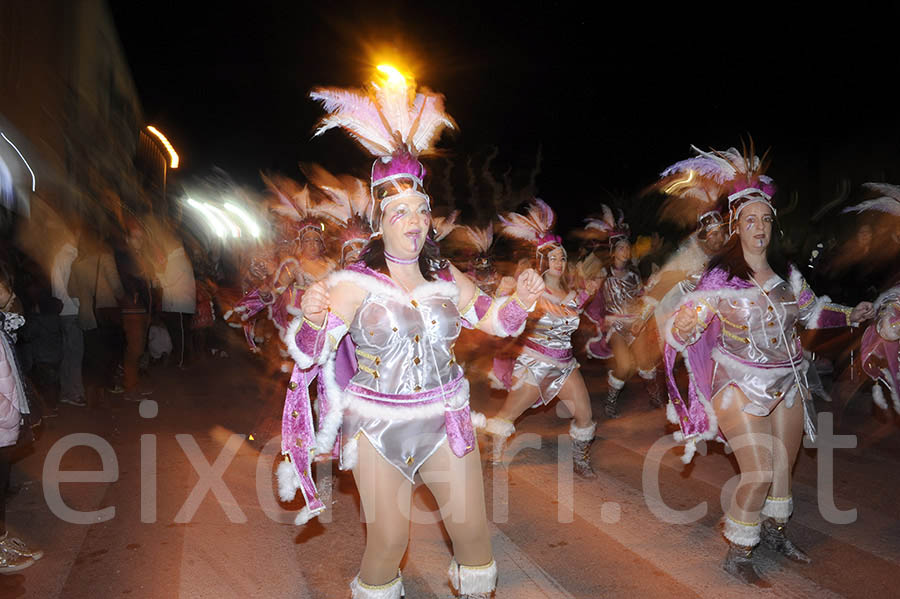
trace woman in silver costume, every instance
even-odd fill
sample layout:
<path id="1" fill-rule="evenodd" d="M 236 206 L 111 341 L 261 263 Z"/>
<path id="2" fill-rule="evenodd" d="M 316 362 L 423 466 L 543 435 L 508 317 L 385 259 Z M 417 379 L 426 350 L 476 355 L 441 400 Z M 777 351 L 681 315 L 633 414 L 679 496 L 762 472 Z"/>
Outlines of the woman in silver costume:
<path id="1" fill-rule="evenodd" d="M 645 381 L 651 404 L 655 407 L 662 406 L 661 390 L 657 381 L 656 364 L 659 350 L 655 332 L 647 324 L 653 313 L 655 302 L 645 295 L 643 282 L 632 260 L 632 249 L 627 225 L 621 219 L 609 228 L 609 239 L 611 263 L 607 269 L 600 293 L 588 309 L 591 314 L 602 313 L 602 329 L 614 359 L 614 366 L 608 373 L 609 390 L 605 403 L 605 412 L 608 418 L 618 418 L 618 399 L 625 384 L 636 372 Z M 602 304 L 602 309 L 598 309 L 597 304 Z"/>
<path id="2" fill-rule="evenodd" d="M 510 369 L 497 360 L 494 375 L 510 392 L 497 415 L 488 420 L 486 429 L 492 436 L 493 446 L 491 461 L 495 464 L 502 464 L 502 454 L 506 441 L 515 431 L 515 421 L 527 408 L 547 405 L 558 396 L 573 416 L 569 430 L 573 442 L 575 472 L 584 477 L 595 477 L 590 461 L 590 450 L 596 426 L 593 420 L 589 394 L 573 353 L 571 337 L 578 327 L 583 306 L 599 287 L 596 282 L 588 281 L 586 290 L 570 290 L 567 281 L 567 257 L 560 238 L 551 232 L 555 214 L 544 202 L 538 199 L 530 206 L 527 217 L 515 214 L 501 217 L 504 233 L 536 243 L 537 269 L 542 273 L 545 289 L 525 336 L 521 352 Z M 502 287 L 498 292 L 498 298 L 503 292 Z"/>
<path id="3" fill-rule="evenodd" d="M 430 205 L 422 184 L 425 169 L 415 156 L 428 147 L 443 127 L 453 124 L 443 112 L 442 97 L 429 93 L 408 94 L 408 82 L 393 75 L 366 94 L 339 90 L 316 90 L 312 95 L 330 111 L 318 133 L 337 125 L 347 129 L 376 156 L 371 178 L 373 238 L 356 264 L 309 288 L 302 300 L 303 319 L 296 322 L 287 336 L 299 364 L 322 362 L 329 405 L 327 413 L 320 412 L 315 452 L 328 454 L 337 440 L 342 467 L 353 471 L 367 525 L 366 547 L 359 575 L 350 583 L 354 599 L 399 598 L 404 590 L 398 568 L 407 546 L 413 479 L 418 474 L 435 497 L 454 548 L 449 578 L 462 597 L 487 598 L 494 592 L 497 575 L 486 516 L 480 460 L 468 400 L 468 385 L 452 351 L 461 326 L 475 326 L 496 335 L 518 334 L 524 326 L 527 311 L 543 290 L 543 282 L 532 270 L 519 276 L 515 294 L 501 303 L 480 292 L 469 278 L 441 258 L 433 239 Z M 332 358 L 346 334 L 352 343 L 353 358 L 344 390 L 336 388 L 341 364 Z M 397 119 L 398 105 L 406 107 L 405 118 Z"/>
<path id="4" fill-rule="evenodd" d="M 711 261 L 704 276 L 667 325 L 666 363 L 671 400 L 666 414 L 682 428 L 678 436 L 686 442 L 684 461 L 691 460 L 698 440 L 724 438 L 731 446 L 740 470 L 740 481 L 727 507 L 723 533 L 729 545 L 723 569 L 746 583 L 767 586 L 754 567 L 752 549 L 760 542 L 794 561 L 806 562 L 810 559 L 785 536 L 785 526 L 793 509 L 790 474 L 805 430 L 814 436 L 814 415 L 805 374 L 810 365 L 805 361 L 796 327 L 818 328 L 854 325 L 871 316 L 873 306 L 865 301 L 853 309 L 829 303 L 828 297 L 816 297 L 797 269 L 780 260 L 770 245 L 776 213 L 771 201 L 774 191 L 771 179 L 761 174 L 760 159 L 731 149 L 721 153 L 700 153 L 729 185 L 729 239 L 722 252 Z M 683 400 L 672 376 L 675 351 L 682 351 L 689 373 L 689 398 Z"/>

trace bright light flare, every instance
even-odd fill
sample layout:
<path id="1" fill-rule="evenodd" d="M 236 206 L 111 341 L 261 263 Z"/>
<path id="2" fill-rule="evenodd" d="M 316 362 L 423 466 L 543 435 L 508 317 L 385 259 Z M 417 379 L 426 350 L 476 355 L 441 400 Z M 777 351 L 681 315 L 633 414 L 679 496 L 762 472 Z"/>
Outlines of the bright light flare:
<path id="1" fill-rule="evenodd" d="M 170 156 L 170 167 L 174 169 L 178 168 L 180 160 L 178 155 L 174 148 L 165 135 L 152 125 L 148 125 L 147 130 L 160 140 L 160 141 L 166 149 Z"/>
<path id="2" fill-rule="evenodd" d="M 225 210 L 237 216 L 245 226 L 252 237 L 256 239 L 260 239 L 262 232 L 260 226 L 255 221 L 249 213 L 239 206 L 236 205 L 231 202 L 226 202 L 224 205 Z"/>
<path id="3" fill-rule="evenodd" d="M 389 64 L 381 64 L 377 66 L 377 70 L 386 75 L 388 84 L 402 87 L 406 87 L 407 83 L 406 78 L 397 68 Z"/>
<path id="4" fill-rule="evenodd" d="M 0 136 L 12 147 L 21 159 L 30 173 L 32 180 L 32 192 L 35 192 L 36 188 L 36 179 L 35 175 L 28 162 L 22 153 L 14 143 L 2 132 L 0 132 Z"/>
<path id="5" fill-rule="evenodd" d="M 689 169 L 688 174 L 686 179 L 679 180 L 673 183 L 665 189 L 665 193 L 670 194 L 680 187 L 689 185 L 693 180 L 695 175 L 695 171 Z"/>
<path id="6" fill-rule="evenodd" d="M 206 202 L 205 205 L 210 211 L 212 211 L 219 220 L 224 223 L 229 230 L 233 238 L 239 238 L 241 235 L 241 231 L 239 227 L 233 223 L 229 217 L 221 209 L 214 205 Z"/>
<path id="7" fill-rule="evenodd" d="M 223 239 L 228 235 L 224 225 L 210 209 L 206 205 L 188 197 L 187 203 L 199 212 L 204 217 L 210 228 L 216 236 Z"/>

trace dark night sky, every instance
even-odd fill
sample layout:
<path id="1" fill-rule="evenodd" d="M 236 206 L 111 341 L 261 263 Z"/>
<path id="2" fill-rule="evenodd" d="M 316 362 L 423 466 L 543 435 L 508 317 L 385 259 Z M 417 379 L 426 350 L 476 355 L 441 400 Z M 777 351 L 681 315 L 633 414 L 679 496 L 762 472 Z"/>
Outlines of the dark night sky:
<path id="1" fill-rule="evenodd" d="M 311 129 L 322 111 L 305 96 L 314 85 L 357 86 L 364 83 L 376 57 L 396 54 L 416 73 L 419 83 L 446 94 L 448 110 L 460 126 L 460 133 L 441 142 L 452 156 L 483 155 L 492 144 L 501 148 L 496 164 L 526 171 L 542 143 L 545 163 L 538 185 L 542 196 L 559 208 L 565 225 L 587 212 L 584 202 L 605 201 L 602 189 L 634 193 L 653 181 L 661 167 L 688 156 L 691 142 L 705 148 L 738 145 L 742 135 L 752 134 L 758 146 L 774 148 L 773 175 L 816 196 L 814 181 L 829 178 L 832 159 L 838 161 L 856 186 L 865 178 L 892 177 L 900 184 L 900 103 L 895 95 L 900 67 L 895 31 L 897 10 L 853 14 L 846 4 L 839 12 L 767 9 L 750 2 L 735 3 L 741 14 L 684 2 L 661 12 L 647 4 L 438 2 L 252 2 L 180 3 L 160 21 L 148 20 L 148 4 L 114 0 L 110 3 L 148 121 L 163 127 L 184 158 L 183 176 L 203 175 L 217 165 L 243 182 L 258 186 L 258 169 L 276 169 L 296 177 L 298 160 L 316 161 L 335 171 L 365 172 L 371 160 L 338 132 L 310 141 Z"/>

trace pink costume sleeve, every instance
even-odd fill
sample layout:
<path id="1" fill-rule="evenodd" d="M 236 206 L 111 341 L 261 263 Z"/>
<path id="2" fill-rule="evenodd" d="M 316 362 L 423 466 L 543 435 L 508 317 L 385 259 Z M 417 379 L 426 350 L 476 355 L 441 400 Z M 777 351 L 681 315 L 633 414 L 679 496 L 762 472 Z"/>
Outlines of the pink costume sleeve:
<path id="1" fill-rule="evenodd" d="M 850 315 L 852 308 L 831 302 L 828 296 L 817 297 L 798 269 L 792 265 L 790 272 L 790 284 L 797 299 L 800 312 L 800 320 L 807 329 L 818 329 L 857 326 L 850 321 Z"/>
<path id="2" fill-rule="evenodd" d="M 475 294 L 469 303 L 460 313 L 466 328 L 478 328 L 490 334 L 501 337 L 518 336 L 523 332 L 530 309 L 523 306 L 517 296 L 514 294 L 505 298 L 492 298 L 476 287 Z"/>

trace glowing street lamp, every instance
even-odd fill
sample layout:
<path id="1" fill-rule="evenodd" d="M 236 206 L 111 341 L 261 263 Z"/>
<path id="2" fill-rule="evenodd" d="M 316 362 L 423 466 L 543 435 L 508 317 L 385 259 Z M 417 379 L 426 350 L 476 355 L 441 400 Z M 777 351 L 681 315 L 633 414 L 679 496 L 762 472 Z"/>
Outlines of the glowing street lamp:
<path id="1" fill-rule="evenodd" d="M 389 64 L 381 64 L 376 67 L 378 71 L 387 75 L 387 80 L 388 84 L 400 87 L 406 87 L 407 84 L 406 79 L 402 73 L 395 67 Z"/>
<path id="2" fill-rule="evenodd" d="M 163 145 L 169 154 L 170 158 L 170 168 L 177 169 L 179 165 L 179 156 L 172 145 L 162 132 L 152 125 L 148 125 L 147 130 L 157 138 Z"/>

